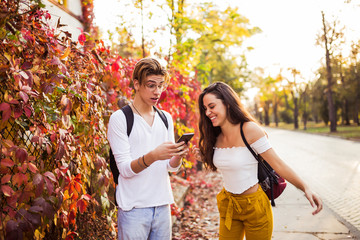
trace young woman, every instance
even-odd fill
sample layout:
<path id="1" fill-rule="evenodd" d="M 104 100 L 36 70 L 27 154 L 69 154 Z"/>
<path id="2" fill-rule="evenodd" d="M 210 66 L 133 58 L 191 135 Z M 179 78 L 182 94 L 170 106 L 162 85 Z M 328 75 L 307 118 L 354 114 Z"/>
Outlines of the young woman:
<path id="1" fill-rule="evenodd" d="M 266 160 L 278 174 L 304 192 L 312 207 L 316 207 L 313 214 L 320 212 L 322 208 L 322 201 L 298 176 L 285 162 L 281 160 L 269 143 L 265 133 L 254 119 L 242 105 L 238 96 L 231 87 L 224 83 L 217 82 L 204 89 L 199 98 L 200 120 L 199 124 L 200 136 L 199 146 L 200 154 L 205 166 L 214 171 L 219 170 L 223 175 L 224 189 L 217 195 L 217 199 L 220 216 L 219 239 L 243 239 L 245 234 L 247 240 L 270 240 L 272 236 L 273 222 L 272 209 L 268 198 L 258 183 L 257 175 L 258 163 L 243 142 L 240 131 L 240 124 L 244 122 L 243 129 L 246 139 L 252 148 Z"/>

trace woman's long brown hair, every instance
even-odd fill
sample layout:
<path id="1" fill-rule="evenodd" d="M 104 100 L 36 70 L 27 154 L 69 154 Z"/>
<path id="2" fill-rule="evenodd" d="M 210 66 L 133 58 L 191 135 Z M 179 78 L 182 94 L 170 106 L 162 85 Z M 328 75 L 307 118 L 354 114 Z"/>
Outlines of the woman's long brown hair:
<path id="1" fill-rule="evenodd" d="M 217 98 L 221 100 L 226 107 L 227 111 L 227 118 L 231 124 L 238 124 L 242 122 L 247 122 L 252 121 L 257 122 L 253 116 L 245 109 L 241 102 L 239 97 L 235 91 L 231 87 L 225 83 L 221 82 L 217 82 L 210 85 L 206 88 L 203 91 L 200 95 L 198 101 L 200 116 L 199 127 L 200 135 L 199 146 L 205 167 L 210 169 L 216 172 L 217 169 L 213 162 L 213 157 L 215 144 L 217 138 L 221 132 L 221 127 L 213 127 L 211 120 L 206 116 L 206 112 L 204 106 L 203 99 L 206 94 L 213 94 Z"/>

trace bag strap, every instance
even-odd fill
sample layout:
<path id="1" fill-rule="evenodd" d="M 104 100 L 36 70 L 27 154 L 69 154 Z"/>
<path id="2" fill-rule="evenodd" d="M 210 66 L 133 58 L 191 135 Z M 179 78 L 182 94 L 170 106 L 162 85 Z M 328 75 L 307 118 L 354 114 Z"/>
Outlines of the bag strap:
<path id="1" fill-rule="evenodd" d="M 165 125 L 168 130 L 169 125 L 168 127 L 168 121 L 163 111 L 154 106 L 154 108 L 159 115 L 161 119 Z"/>
<path id="2" fill-rule="evenodd" d="M 133 125 L 134 121 L 134 115 L 132 110 L 130 106 L 131 105 L 127 105 L 121 108 L 121 109 L 123 112 L 126 118 L 127 128 L 127 136 L 129 136 L 132 130 Z"/>
<path id="3" fill-rule="evenodd" d="M 242 139 L 246 146 L 258 162 L 259 161 L 260 161 L 258 156 L 250 146 L 245 137 L 243 130 L 243 126 L 244 122 L 241 122 L 240 127 Z"/>
<path id="4" fill-rule="evenodd" d="M 122 112 L 123 111 L 126 118 L 127 126 L 127 135 L 129 136 L 132 130 L 133 125 L 134 121 L 134 114 L 129 104 L 121 108 Z M 162 110 L 161 110 L 154 106 L 154 110 L 158 113 L 160 117 L 167 129 L 168 129 L 168 121 L 165 115 Z"/>
<path id="5" fill-rule="evenodd" d="M 243 126 L 244 122 L 241 122 L 240 126 L 241 131 L 241 135 L 244 142 L 247 147 L 253 155 L 255 158 L 259 163 L 260 165 L 261 160 L 259 158 L 258 154 L 255 153 L 248 143 L 245 137 L 243 130 Z M 269 179 L 270 181 L 270 195 L 271 205 L 274 206 L 275 206 L 274 195 L 274 191 L 273 187 L 274 183 L 274 179 L 270 177 Z M 268 172 L 269 172 L 269 169 L 264 165 L 263 165 Z"/>

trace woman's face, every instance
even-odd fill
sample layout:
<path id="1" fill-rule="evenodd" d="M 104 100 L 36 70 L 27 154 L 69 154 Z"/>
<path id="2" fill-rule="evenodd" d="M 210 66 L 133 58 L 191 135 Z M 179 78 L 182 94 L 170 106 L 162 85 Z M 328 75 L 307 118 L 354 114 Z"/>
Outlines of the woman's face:
<path id="1" fill-rule="evenodd" d="M 221 99 L 219 99 L 213 94 L 212 93 L 204 94 L 203 101 L 205 111 L 205 115 L 210 119 L 214 127 L 218 126 L 220 127 L 224 124 L 227 119 L 227 110 Z"/>

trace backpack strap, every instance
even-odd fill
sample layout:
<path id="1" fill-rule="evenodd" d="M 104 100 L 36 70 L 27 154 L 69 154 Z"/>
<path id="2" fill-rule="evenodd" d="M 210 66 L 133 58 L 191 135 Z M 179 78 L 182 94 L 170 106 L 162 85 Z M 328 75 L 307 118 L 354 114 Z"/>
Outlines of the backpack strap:
<path id="1" fill-rule="evenodd" d="M 133 125 L 134 121 L 134 115 L 132 110 L 130 106 L 131 105 L 127 105 L 121 108 L 121 109 L 123 112 L 126 118 L 127 128 L 127 136 L 129 136 L 132 130 Z"/>
<path id="2" fill-rule="evenodd" d="M 163 111 L 154 106 L 154 108 L 159 115 L 161 119 L 165 125 L 168 130 L 169 125 L 168 127 L 168 122 L 166 117 Z"/>

